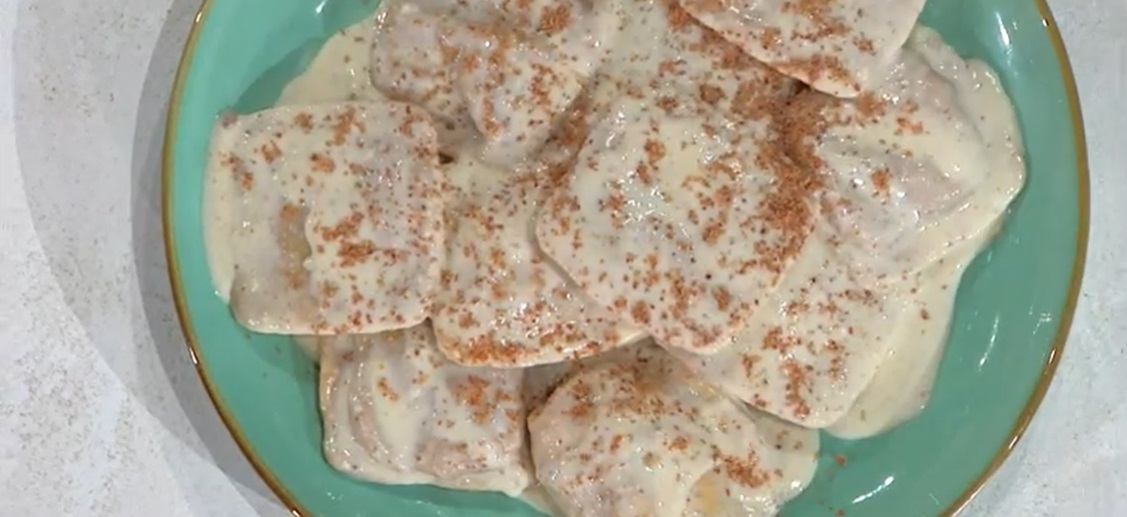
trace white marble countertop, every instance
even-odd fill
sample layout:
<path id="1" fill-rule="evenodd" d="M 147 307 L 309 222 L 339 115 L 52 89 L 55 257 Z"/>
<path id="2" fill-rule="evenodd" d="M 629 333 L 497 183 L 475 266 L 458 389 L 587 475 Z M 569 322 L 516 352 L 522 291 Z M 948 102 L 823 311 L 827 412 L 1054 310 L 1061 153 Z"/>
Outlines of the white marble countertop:
<path id="1" fill-rule="evenodd" d="M 121 0 L 109 3 L 60 0 L 0 0 L 0 267 L 0 514 L 8 515 L 65 516 L 281 516 L 287 514 L 243 458 L 215 414 L 188 359 L 170 301 L 160 235 L 157 175 L 163 111 L 181 45 L 199 0 Z M 1123 27 L 1127 22 L 1127 0 L 1051 0 L 1077 72 L 1088 132 L 1092 179 L 1091 240 L 1082 296 L 1059 374 L 1023 442 L 964 515 L 1010 517 L 1127 515 L 1127 402 L 1127 289 L 1121 284 L 1127 276 L 1127 172 L 1127 112 L 1123 76 L 1127 60 Z"/>

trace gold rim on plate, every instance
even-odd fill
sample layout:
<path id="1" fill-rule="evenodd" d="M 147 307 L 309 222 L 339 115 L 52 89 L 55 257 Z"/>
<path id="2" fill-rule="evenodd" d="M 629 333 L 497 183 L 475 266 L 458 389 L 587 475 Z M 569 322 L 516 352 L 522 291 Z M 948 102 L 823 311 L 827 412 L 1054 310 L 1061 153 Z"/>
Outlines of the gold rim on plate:
<path id="1" fill-rule="evenodd" d="M 1079 203 L 1078 231 L 1075 256 L 1066 303 L 1061 314 L 1060 325 L 1038 381 L 1006 440 L 983 471 L 939 517 L 953 517 L 964 509 L 1011 454 L 1032 420 L 1051 383 L 1065 347 L 1078 299 L 1086 258 L 1089 222 L 1089 170 L 1083 122 L 1074 74 L 1061 34 L 1046 0 L 1035 0 L 1055 51 L 1064 81 L 1077 156 Z M 178 65 L 168 109 L 162 153 L 162 218 L 165 250 L 174 303 L 193 363 L 220 418 L 249 462 L 286 508 L 296 517 L 312 517 L 312 513 L 302 506 L 263 463 L 233 419 L 232 415 L 219 396 L 200 355 L 183 291 L 180 287 L 180 273 L 174 249 L 171 220 L 171 185 L 175 136 L 179 118 L 179 110 L 189 67 L 201 29 L 214 0 L 203 0 L 194 20 Z"/>

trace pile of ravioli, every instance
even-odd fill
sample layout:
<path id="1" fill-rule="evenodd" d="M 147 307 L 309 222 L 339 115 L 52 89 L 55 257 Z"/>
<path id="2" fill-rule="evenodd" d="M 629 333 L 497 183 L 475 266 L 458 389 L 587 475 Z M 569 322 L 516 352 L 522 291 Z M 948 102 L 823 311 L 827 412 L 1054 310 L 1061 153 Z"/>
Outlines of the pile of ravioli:
<path id="1" fill-rule="evenodd" d="M 319 358 L 325 458 L 338 470 L 374 482 L 502 492 L 516 497 L 539 485 L 562 515 L 597 517 L 773 515 L 808 483 L 815 469 L 819 429 L 866 436 L 895 424 L 905 415 L 865 418 L 864 408 L 899 402 L 894 371 L 929 375 L 910 350 L 916 341 L 942 342 L 962 268 L 990 237 L 1025 179 L 1020 139 L 1009 108 L 987 110 L 998 82 L 984 64 L 963 61 L 930 30 L 915 25 L 924 0 L 486 0 L 385 0 L 375 16 L 335 37 L 363 42 L 366 54 L 342 59 L 370 75 L 340 98 L 301 99 L 256 113 L 224 115 L 215 126 L 208 175 L 221 186 L 207 200 L 205 217 L 219 236 L 208 243 L 215 281 L 240 324 L 256 332 L 293 335 L 315 345 Z M 346 65 L 314 61 L 313 69 Z"/>

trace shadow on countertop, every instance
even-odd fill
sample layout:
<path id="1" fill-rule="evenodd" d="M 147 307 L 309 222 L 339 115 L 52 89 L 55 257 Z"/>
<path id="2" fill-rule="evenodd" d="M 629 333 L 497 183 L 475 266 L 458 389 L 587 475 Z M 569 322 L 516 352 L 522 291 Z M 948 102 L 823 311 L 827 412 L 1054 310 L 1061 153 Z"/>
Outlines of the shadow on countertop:
<path id="1" fill-rule="evenodd" d="M 184 446 L 225 472 L 241 495 L 261 515 L 279 515 L 285 512 L 242 454 L 220 420 L 197 375 L 177 320 L 166 270 L 161 218 L 161 159 L 166 110 L 180 53 L 201 0 L 176 0 L 111 3 L 77 3 L 64 0 L 23 0 L 19 4 L 13 53 L 17 146 L 27 199 L 39 239 L 67 303 L 103 359 L 132 394 L 178 443 L 155 437 L 195 514 L 214 515 L 215 503 L 190 473 L 176 471 L 175 461 L 183 461 Z M 75 50 L 71 55 L 49 51 L 64 45 Z M 75 156 L 90 157 L 89 163 L 72 163 Z M 97 33 L 74 30 L 97 25 Z M 155 37 L 155 44 L 142 40 Z"/>

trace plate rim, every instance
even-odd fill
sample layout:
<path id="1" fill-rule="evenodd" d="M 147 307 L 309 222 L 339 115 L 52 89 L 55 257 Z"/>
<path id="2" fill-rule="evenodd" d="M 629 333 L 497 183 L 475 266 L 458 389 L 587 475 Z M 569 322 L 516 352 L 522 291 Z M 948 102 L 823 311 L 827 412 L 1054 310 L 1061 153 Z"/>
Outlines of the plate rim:
<path id="1" fill-rule="evenodd" d="M 955 517 L 976 497 L 1010 456 L 1035 416 L 1054 378 L 1068 339 L 1078 301 L 1086 262 L 1090 225 L 1090 182 L 1087 147 L 1083 118 L 1075 76 L 1063 38 L 1047 0 L 1034 0 L 1055 53 L 1062 78 L 1072 126 L 1073 143 L 1076 153 L 1078 200 L 1077 241 L 1065 304 L 1060 315 L 1060 323 L 1051 348 L 1033 389 L 1005 440 L 982 471 L 938 517 Z M 163 239 L 167 265 L 167 271 L 179 324 L 187 346 L 190 358 L 210 400 L 224 425 L 249 463 L 287 510 L 296 517 L 313 517 L 313 512 L 300 503 L 258 456 L 220 396 L 201 357 L 182 285 L 173 232 L 171 195 L 176 137 L 183 94 L 200 35 L 211 8 L 219 0 L 203 0 L 195 15 L 179 59 L 166 112 L 161 164 L 161 194 Z"/>

